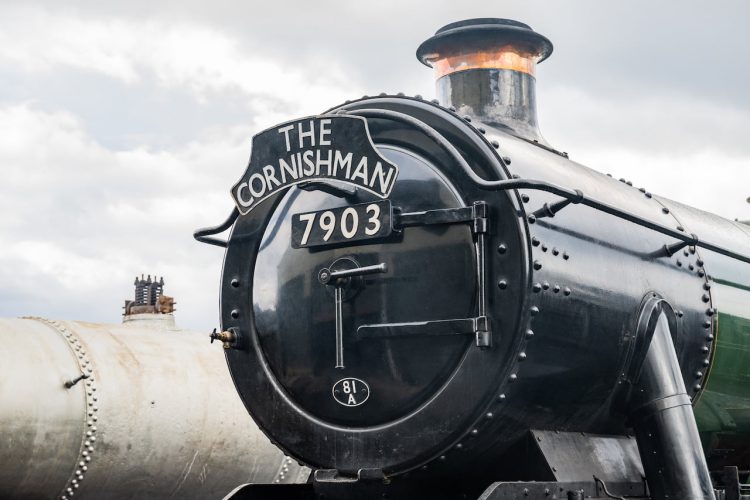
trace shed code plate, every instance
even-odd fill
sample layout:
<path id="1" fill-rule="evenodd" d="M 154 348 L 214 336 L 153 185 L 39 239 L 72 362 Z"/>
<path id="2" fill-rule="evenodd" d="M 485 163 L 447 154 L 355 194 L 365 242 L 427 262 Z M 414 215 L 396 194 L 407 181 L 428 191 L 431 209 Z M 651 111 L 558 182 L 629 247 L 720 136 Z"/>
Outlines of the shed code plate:
<path id="1" fill-rule="evenodd" d="M 344 378 L 335 383 L 332 389 L 333 396 L 336 401 L 343 406 L 352 407 L 361 405 L 369 399 L 370 392 L 368 384 L 362 380 L 355 378 Z"/>
<path id="2" fill-rule="evenodd" d="M 392 208 L 389 200 L 367 203 L 313 212 L 294 214 L 292 218 L 292 225 L 291 244 L 293 248 L 299 248 L 338 244 L 385 237 L 390 235 L 392 231 Z"/>

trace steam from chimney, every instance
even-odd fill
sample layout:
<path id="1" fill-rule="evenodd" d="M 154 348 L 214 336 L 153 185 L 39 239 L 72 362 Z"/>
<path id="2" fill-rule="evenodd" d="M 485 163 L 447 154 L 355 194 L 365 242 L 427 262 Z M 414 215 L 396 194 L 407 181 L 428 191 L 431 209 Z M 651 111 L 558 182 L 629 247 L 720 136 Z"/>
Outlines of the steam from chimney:
<path id="1" fill-rule="evenodd" d="M 434 36 L 421 44 L 417 51 L 417 57 L 424 64 L 434 68 L 438 100 L 444 106 L 454 106 L 459 113 L 471 115 L 486 123 L 505 128 L 511 133 L 525 139 L 547 145 L 539 130 L 536 111 L 535 78 L 536 64 L 546 59 L 553 50 L 551 42 L 543 36 L 535 32 L 527 25 L 513 20 L 490 18 L 478 18 L 449 24 L 438 30 Z"/>

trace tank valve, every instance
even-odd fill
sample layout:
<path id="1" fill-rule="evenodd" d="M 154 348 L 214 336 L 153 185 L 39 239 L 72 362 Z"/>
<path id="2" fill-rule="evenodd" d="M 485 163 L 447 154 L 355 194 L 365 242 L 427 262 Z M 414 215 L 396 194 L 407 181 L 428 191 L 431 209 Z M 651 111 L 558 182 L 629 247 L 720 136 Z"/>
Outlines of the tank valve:
<path id="1" fill-rule="evenodd" d="M 65 382 L 64 385 L 65 388 L 69 389 L 76 385 L 80 380 L 86 379 L 90 377 L 90 375 L 86 373 L 81 373 L 80 375 L 72 379 Z"/>
<path id="2" fill-rule="evenodd" d="M 231 330 L 219 332 L 218 333 L 215 327 L 213 331 L 210 335 L 211 343 L 215 340 L 222 342 L 223 348 L 227 349 L 231 348 L 235 346 L 237 341 L 237 336 L 235 332 Z"/>

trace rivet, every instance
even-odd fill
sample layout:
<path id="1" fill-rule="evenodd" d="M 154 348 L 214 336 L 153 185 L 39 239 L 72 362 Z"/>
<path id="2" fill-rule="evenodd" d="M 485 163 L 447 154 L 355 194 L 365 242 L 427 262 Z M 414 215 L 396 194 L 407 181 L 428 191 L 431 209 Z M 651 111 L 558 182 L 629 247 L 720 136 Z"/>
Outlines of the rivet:
<path id="1" fill-rule="evenodd" d="M 711 285 L 707 282 L 703 284 L 703 289 L 707 291 L 711 289 Z"/>
<path id="2" fill-rule="evenodd" d="M 420 95 L 418 94 L 414 96 L 416 98 L 414 99 L 421 100 L 424 98 Z"/>
<path id="3" fill-rule="evenodd" d="M 701 269 L 700 268 L 697 272 L 697 275 L 702 278 L 705 276 L 705 272 Z"/>
<path id="4" fill-rule="evenodd" d="M 683 254 L 685 257 L 689 257 L 689 253 L 687 249 L 686 248 L 683 252 Z"/>
<path id="5" fill-rule="evenodd" d="M 702 301 L 705 303 L 708 303 L 710 301 L 710 297 L 706 294 L 705 293 L 702 297 Z"/>
<path id="6" fill-rule="evenodd" d="M 546 252 L 548 249 L 547 245 L 544 244 L 541 246 L 541 250 L 544 252 Z"/>
<path id="7" fill-rule="evenodd" d="M 645 194 L 644 192 L 645 197 L 650 199 L 651 197 L 652 199 L 652 196 L 650 192 L 646 192 Z"/>
<path id="8" fill-rule="evenodd" d="M 527 356 L 525 352 L 520 352 L 518 356 L 519 361 L 521 361 L 525 360 Z"/>
<path id="9" fill-rule="evenodd" d="M 484 128 L 480 127 L 479 126 L 478 131 L 482 134 L 486 134 L 486 130 Z"/>
<path id="10" fill-rule="evenodd" d="M 507 281 L 503 279 L 502 279 L 498 281 L 498 287 L 503 290 L 507 288 Z"/>
<path id="11" fill-rule="evenodd" d="M 462 449 L 463 448 L 463 444 L 462 443 L 458 443 L 455 447 L 458 449 Z"/>
<path id="12" fill-rule="evenodd" d="M 230 314 L 233 319 L 235 319 L 239 318 L 240 313 L 239 310 L 235 309 L 233 310 L 232 310 Z"/>
<path id="13" fill-rule="evenodd" d="M 539 246 L 540 242 L 540 240 L 538 238 L 534 237 L 532 237 L 532 245 L 536 247 L 537 246 Z"/>
<path id="14" fill-rule="evenodd" d="M 669 209 L 666 207 L 662 207 L 662 211 L 664 214 L 668 214 L 669 213 Z"/>
<path id="15" fill-rule="evenodd" d="M 537 293 L 541 291 L 542 287 L 543 286 L 539 283 L 534 283 L 532 287 L 532 291 L 535 293 Z"/>
<path id="16" fill-rule="evenodd" d="M 498 149 L 500 145 L 499 145 L 498 141 L 494 140 L 490 142 L 492 143 L 491 144 L 494 148 Z"/>
<path id="17" fill-rule="evenodd" d="M 706 328 L 710 328 L 711 326 L 711 322 L 710 320 L 706 320 L 705 322 L 704 320 L 703 327 Z"/>
<path id="18" fill-rule="evenodd" d="M 233 278 L 231 281 L 231 286 L 235 288 L 238 288 L 240 284 L 240 282 L 238 278 Z"/>
<path id="19" fill-rule="evenodd" d="M 555 247 L 553 247 L 552 252 L 553 255 L 555 256 L 559 255 L 559 250 Z"/>
<path id="20" fill-rule="evenodd" d="M 569 258 L 569 256 L 567 252 L 563 252 L 563 258 L 564 260 L 568 260 Z"/>
<path id="21" fill-rule="evenodd" d="M 699 379 L 703 377 L 703 372 L 699 371 L 698 371 L 695 373 L 695 377 Z"/>
<path id="22" fill-rule="evenodd" d="M 715 312 L 713 308 L 708 308 L 707 310 L 706 308 L 705 314 L 710 317 L 713 316 Z"/>
<path id="23" fill-rule="evenodd" d="M 710 333 L 706 336 L 706 340 L 710 342 L 714 340 L 714 335 Z"/>
<path id="24" fill-rule="evenodd" d="M 498 396 L 498 400 L 502 401 L 506 399 L 506 395 L 503 393 Z"/>
<path id="25" fill-rule="evenodd" d="M 536 316 L 539 312 L 539 308 L 536 306 L 532 306 L 530 309 L 531 316 Z"/>
<path id="26" fill-rule="evenodd" d="M 507 251 L 507 246 L 503 243 L 502 243 L 498 245 L 497 250 L 499 254 L 505 254 Z"/>
<path id="27" fill-rule="evenodd" d="M 703 346 L 701 349 L 701 352 L 706 353 L 710 352 L 709 351 L 709 348 L 707 346 Z"/>
<path id="28" fill-rule="evenodd" d="M 488 412 L 487 414 L 486 412 L 485 418 L 490 419 L 491 419 L 495 416 L 494 415 L 492 412 Z"/>
<path id="29" fill-rule="evenodd" d="M 704 366 L 708 366 L 710 363 L 709 359 L 704 359 L 702 363 L 703 363 Z"/>
<path id="30" fill-rule="evenodd" d="M 530 224 L 534 224 L 536 221 L 536 216 L 532 214 L 531 213 L 528 217 L 528 221 Z"/>
<path id="31" fill-rule="evenodd" d="M 542 286 L 544 290 L 548 290 L 550 287 L 549 283 L 545 281 L 542 285 Z"/>
<path id="32" fill-rule="evenodd" d="M 703 267 L 704 263 L 705 262 L 701 259 L 699 257 L 696 261 L 696 263 L 699 267 Z"/>
<path id="33" fill-rule="evenodd" d="M 679 259 L 676 260 L 676 264 L 678 267 L 682 267 L 682 261 Z"/>
<path id="34" fill-rule="evenodd" d="M 506 165 L 510 165 L 511 163 L 511 158 L 507 156 L 503 156 L 502 159 L 502 160 Z"/>
<path id="35" fill-rule="evenodd" d="M 565 287 L 564 291 L 564 295 L 567 296 L 569 296 L 571 293 L 571 289 L 569 287 Z"/>
<path id="36" fill-rule="evenodd" d="M 515 382 L 517 379 L 517 374 L 513 373 L 514 374 L 511 374 L 509 378 L 510 382 Z"/>
<path id="37" fill-rule="evenodd" d="M 471 432 L 472 435 L 475 436 L 479 433 L 478 429 L 473 429 Z"/>
<path id="38" fill-rule="evenodd" d="M 643 193 L 645 193 L 646 189 L 645 191 L 645 188 L 641 187 L 640 189 L 639 187 L 639 191 Z"/>
<path id="39" fill-rule="evenodd" d="M 525 334 L 527 338 L 529 338 L 533 337 L 534 333 L 532 330 L 528 329 Z"/>
<path id="40" fill-rule="evenodd" d="M 695 254 L 696 252 L 696 248 L 695 246 L 691 246 L 690 245 L 689 250 L 691 254 Z"/>
<path id="41" fill-rule="evenodd" d="M 446 460 L 446 456 L 445 455 L 441 455 L 439 458 L 439 460 L 444 461 Z"/>
<path id="42" fill-rule="evenodd" d="M 523 194 L 522 193 L 521 198 L 524 203 L 528 203 L 530 199 L 528 195 L 527 194 Z"/>
<path id="43" fill-rule="evenodd" d="M 450 106 L 448 109 L 453 112 L 457 111 L 455 110 L 457 109 L 453 106 Z"/>
<path id="44" fill-rule="evenodd" d="M 439 104 L 439 100 L 437 99 L 433 99 L 431 100 L 430 101 L 430 102 L 437 105 Z"/>
<path id="45" fill-rule="evenodd" d="M 534 271 L 535 270 L 539 270 L 542 268 L 542 264 L 537 260 L 535 260 L 533 264 Z"/>
<path id="46" fill-rule="evenodd" d="M 699 384 L 697 384 L 694 386 L 694 390 L 696 391 L 700 391 L 702 388 L 703 387 Z"/>
<path id="47" fill-rule="evenodd" d="M 693 264 L 689 264 L 688 268 L 689 268 L 690 271 L 693 271 L 695 268 Z"/>
<path id="48" fill-rule="evenodd" d="M 677 226 L 677 228 L 676 229 L 681 232 L 684 232 L 684 227 L 682 226 Z"/>

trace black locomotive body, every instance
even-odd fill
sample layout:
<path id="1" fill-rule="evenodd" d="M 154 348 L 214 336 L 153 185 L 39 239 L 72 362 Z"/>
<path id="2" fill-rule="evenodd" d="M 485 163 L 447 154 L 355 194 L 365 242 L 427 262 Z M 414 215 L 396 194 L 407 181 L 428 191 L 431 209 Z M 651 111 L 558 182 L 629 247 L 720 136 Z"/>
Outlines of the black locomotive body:
<path id="1" fill-rule="evenodd" d="M 240 210 L 251 195 L 262 200 L 216 229 L 199 232 L 199 239 L 222 243 L 206 236 L 233 225 L 224 262 L 221 304 L 226 356 L 237 390 L 258 424 L 286 453 L 316 470 L 312 484 L 292 486 L 254 485 L 239 489 L 235 498 L 621 498 L 714 498 L 716 488 L 730 497 L 741 490 L 733 466 L 747 467 L 747 448 L 712 453 L 720 442 L 745 440 L 742 424 L 727 432 L 695 425 L 701 403 L 716 415 L 745 402 L 743 389 L 726 389 L 711 379 L 721 313 L 741 326 L 748 301 L 750 229 L 660 197 L 576 163 L 547 145 L 535 125 L 533 65 L 551 53 L 549 41 L 517 22 L 482 19 L 447 26 L 420 48 L 420 59 L 438 68 L 440 102 L 402 96 L 367 97 L 333 108 L 322 115 L 280 125 L 258 135 L 252 155 L 288 158 L 275 167 L 261 163 L 234 192 Z M 346 126 L 345 118 L 363 122 L 380 159 L 379 179 L 371 160 L 364 169 L 353 154 L 347 175 L 314 175 L 322 171 L 344 171 L 347 144 L 327 142 L 322 132 Z M 391 191 L 377 191 L 389 164 L 397 166 Z M 701 400 L 712 389 L 723 397 Z M 308 157 L 311 175 L 303 180 Z"/>

